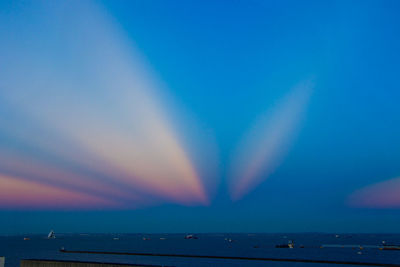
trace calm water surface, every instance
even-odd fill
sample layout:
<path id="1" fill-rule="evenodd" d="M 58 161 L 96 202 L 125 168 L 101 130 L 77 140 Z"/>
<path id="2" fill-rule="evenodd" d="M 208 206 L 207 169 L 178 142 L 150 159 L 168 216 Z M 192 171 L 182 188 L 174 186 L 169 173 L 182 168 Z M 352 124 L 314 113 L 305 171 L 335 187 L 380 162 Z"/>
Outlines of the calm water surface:
<path id="1" fill-rule="evenodd" d="M 23 240 L 25 236 L 6 236 L 0 237 L 0 256 L 6 256 L 6 267 L 19 266 L 20 259 L 48 259 L 71 260 L 126 263 L 149 264 L 171 266 L 301 266 L 337 266 L 339 265 L 321 264 L 254 261 L 238 260 L 192 259 L 165 257 L 131 256 L 110 255 L 76 254 L 60 253 L 59 249 L 63 247 L 67 250 L 77 250 L 131 252 L 175 254 L 258 257 L 280 258 L 348 261 L 386 263 L 400 264 L 400 251 L 384 251 L 377 248 L 384 240 L 388 244 L 400 244 L 400 234 L 342 234 L 337 237 L 333 234 L 310 234 L 197 234 L 198 239 L 184 239 L 185 234 L 91 234 L 87 235 L 77 234 L 58 234 L 56 239 L 48 240 L 45 235 L 29 235 L 30 240 Z M 275 248 L 275 244 L 286 244 L 292 239 L 295 243 L 295 248 L 291 249 L 281 248 Z M 345 245 L 345 247 L 326 247 L 320 249 L 321 245 Z M 357 246 L 362 245 L 363 249 L 351 245 Z"/>

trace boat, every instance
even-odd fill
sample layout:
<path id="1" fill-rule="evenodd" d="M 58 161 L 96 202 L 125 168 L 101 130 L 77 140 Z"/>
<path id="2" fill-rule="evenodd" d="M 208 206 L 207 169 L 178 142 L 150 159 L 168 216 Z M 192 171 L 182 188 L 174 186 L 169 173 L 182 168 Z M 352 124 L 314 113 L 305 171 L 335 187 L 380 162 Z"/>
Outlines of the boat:
<path id="1" fill-rule="evenodd" d="M 56 238 L 55 234 L 53 230 L 52 229 L 49 233 L 47 238 L 50 239 L 55 239 Z"/>
<path id="2" fill-rule="evenodd" d="M 274 247 L 276 248 L 294 248 L 294 243 L 291 239 L 290 241 L 289 239 L 288 244 L 279 244 Z"/>
<path id="3" fill-rule="evenodd" d="M 31 239 L 28 237 L 24 237 L 23 240 L 26 241 Z"/>
<path id="4" fill-rule="evenodd" d="M 398 245 L 384 245 L 383 248 L 383 250 L 400 250 L 400 246 Z"/>
<path id="5" fill-rule="evenodd" d="M 185 239 L 198 239 L 198 237 L 192 234 L 189 234 L 185 236 Z"/>

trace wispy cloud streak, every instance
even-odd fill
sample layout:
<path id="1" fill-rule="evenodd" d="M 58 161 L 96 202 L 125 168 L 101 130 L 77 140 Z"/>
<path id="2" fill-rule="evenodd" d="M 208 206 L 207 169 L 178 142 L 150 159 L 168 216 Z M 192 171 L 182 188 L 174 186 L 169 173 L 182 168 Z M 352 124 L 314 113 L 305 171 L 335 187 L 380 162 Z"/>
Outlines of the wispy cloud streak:
<path id="1" fill-rule="evenodd" d="M 349 205 L 353 207 L 364 208 L 375 208 L 379 209 L 392 208 L 400 208 L 400 178 L 395 178 L 367 186 L 358 190 L 351 194 L 348 200 Z"/>
<path id="2" fill-rule="evenodd" d="M 230 169 L 230 193 L 233 200 L 240 199 L 269 177 L 274 170 L 279 166 L 295 136 L 299 128 L 301 119 L 307 106 L 313 85 L 311 81 L 307 81 L 298 85 L 273 109 L 259 117 L 243 138 L 237 148 L 232 161 L 232 165 Z"/>
<path id="3" fill-rule="evenodd" d="M 103 198 L 81 193 L 71 190 L 28 180 L 17 177 L 0 174 L 0 183 L 1 187 L 0 202 L 0 208 L 11 209 L 55 209 L 59 210 L 70 209 L 96 209 L 113 208 L 118 207 L 118 203 Z"/>
<path id="4" fill-rule="evenodd" d="M 24 175 L 20 180 L 11 176 L 0 179 L 0 191 L 7 187 L 13 187 L 14 194 L 7 194 L 9 200 L 20 197 L 30 186 L 22 186 L 23 183 L 30 184 L 40 191 L 58 192 L 64 196 L 71 194 L 89 204 L 100 198 L 119 202 L 121 207 L 133 207 L 138 203 L 151 202 L 155 199 L 183 204 L 206 204 L 208 200 L 206 189 L 192 159 L 180 140 L 161 93 L 164 89 L 131 41 L 126 39 L 116 23 L 98 6 L 90 2 L 77 2 L 50 5 L 40 2 L 37 7 L 37 15 L 30 10 L 21 10 L 21 14 L 11 14 L 8 22 L 12 32 L 18 32 L 1 45 L 0 55 L 9 63 L 8 68 L 0 74 L 1 85 L 0 100 L 8 106 L 2 113 L 14 118 L 3 118 L 0 133 L 18 144 L 10 149 L 13 155 L 1 154 L 4 160 L 0 168 L 11 174 Z M 59 204 L 68 206 L 68 202 L 59 200 Z M 0 31 L 1 38 L 6 40 L 3 35 L 10 33 Z M 33 202 L 40 206 L 45 202 L 39 202 Z M 30 197 L 20 199 L 29 201 Z M 54 195 L 49 193 L 48 199 Z M 7 200 L 4 196 L 1 201 Z"/>

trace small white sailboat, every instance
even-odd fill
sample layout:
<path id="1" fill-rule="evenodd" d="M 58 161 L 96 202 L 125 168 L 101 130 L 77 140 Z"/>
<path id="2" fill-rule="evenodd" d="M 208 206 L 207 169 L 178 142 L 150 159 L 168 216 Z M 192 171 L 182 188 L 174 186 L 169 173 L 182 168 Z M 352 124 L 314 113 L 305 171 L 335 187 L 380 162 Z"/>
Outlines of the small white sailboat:
<path id="1" fill-rule="evenodd" d="M 50 239 L 55 239 L 56 238 L 55 234 L 53 230 L 52 229 L 49 233 L 47 238 Z"/>

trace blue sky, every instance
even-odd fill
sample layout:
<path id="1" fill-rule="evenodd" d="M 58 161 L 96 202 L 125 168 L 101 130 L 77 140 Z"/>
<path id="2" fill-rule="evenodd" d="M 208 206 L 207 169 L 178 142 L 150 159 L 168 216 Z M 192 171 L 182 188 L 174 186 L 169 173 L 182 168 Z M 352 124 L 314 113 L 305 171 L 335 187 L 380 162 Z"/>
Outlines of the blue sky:
<path id="1" fill-rule="evenodd" d="M 356 232 L 398 232 L 400 201 L 400 111 L 398 104 L 400 97 L 399 67 L 400 25 L 398 1 L 253 1 L 79 1 L 50 3 L 38 1 L 0 2 L 0 195 L 0 233 L 45 232 L 52 227 L 59 232 L 286 232 L 307 231 Z"/>

